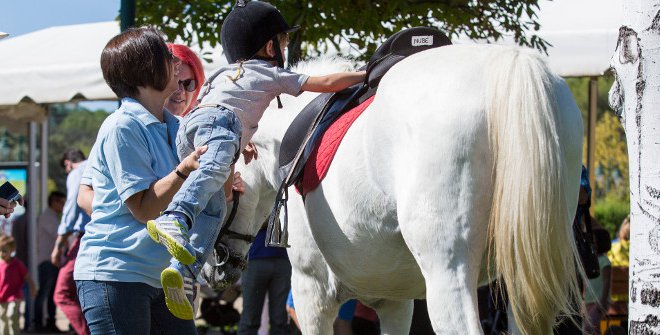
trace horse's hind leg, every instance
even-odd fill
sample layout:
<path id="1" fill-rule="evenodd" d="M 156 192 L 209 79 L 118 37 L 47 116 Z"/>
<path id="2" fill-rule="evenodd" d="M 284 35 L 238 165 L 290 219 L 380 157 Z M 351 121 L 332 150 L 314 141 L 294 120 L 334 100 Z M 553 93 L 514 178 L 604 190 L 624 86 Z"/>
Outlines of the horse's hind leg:
<path id="1" fill-rule="evenodd" d="M 427 185 L 423 191 L 411 196 L 408 206 L 404 203 L 399 212 L 400 225 L 404 239 L 420 268 L 425 280 L 427 305 L 433 328 L 436 334 L 482 334 L 478 312 L 476 294 L 482 259 L 486 244 L 488 213 L 488 199 L 479 195 L 475 188 L 464 188 L 455 192 L 453 198 L 451 193 L 426 192 L 433 189 L 434 185 Z M 451 182 L 441 184 L 451 190 Z M 443 199 L 431 204 L 429 199 Z"/>
<path id="2" fill-rule="evenodd" d="M 413 311 L 413 300 L 388 300 L 380 299 L 375 301 L 363 300 L 361 301 L 375 310 L 379 317 L 380 322 L 381 334 L 386 335 L 408 334 L 410 330 Z"/>

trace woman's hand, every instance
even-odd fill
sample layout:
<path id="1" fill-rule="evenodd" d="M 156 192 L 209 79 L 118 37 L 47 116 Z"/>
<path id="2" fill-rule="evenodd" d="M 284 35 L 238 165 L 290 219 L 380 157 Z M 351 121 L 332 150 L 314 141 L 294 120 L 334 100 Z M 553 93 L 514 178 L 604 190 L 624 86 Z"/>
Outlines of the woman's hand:
<path id="1" fill-rule="evenodd" d="M 253 159 L 258 159 L 258 154 L 256 146 L 253 141 L 249 141 L 245 148 L 242 152 L 244 159 L 245 164 L 247 164 Z M 239 176 L 240 178 L 240 173 Z"/>
<path id="2" fill-rule="evenodd" d="M 200 156 L 206 152 L 209 146 L 205 146 L 199 147 L 185 158 L 181 162 L 177 167 L 177 170 L 187 176 L 193 171 L 199 168 L 199 160 Z"/>

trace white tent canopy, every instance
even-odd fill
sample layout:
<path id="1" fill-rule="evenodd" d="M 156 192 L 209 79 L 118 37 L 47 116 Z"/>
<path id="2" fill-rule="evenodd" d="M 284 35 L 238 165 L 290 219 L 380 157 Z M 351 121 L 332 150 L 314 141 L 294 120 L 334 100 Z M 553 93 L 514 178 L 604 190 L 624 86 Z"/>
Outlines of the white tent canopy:
<path id="1" fill-rule="evenodd" d="M 602 76 L 610 67 L 610 61 L 615 49 L 618 37 L 618 30 L 623 21 L 622 10 L 622 0 L 559 0 L 549 1 L 540 0 L 539 4 L 540 8 L 537 12 L 541 27 L 537 34 L 552 45 L 548 49 L 547 61 L 552 70 L 559 75 L 565 77 L 594 76 Z M 513 38 L 506 37 L 495 44 L 514 44 Z M 467 39 L 461 38 L 456 43 L 476 43 Z"/>
<path id="2" fill-rule="evenodd" d="M 0 105 L 15 105 L 24 100 L 39 103 L 51 103 L 66 102 L 74 99 L 81 100 L 109 100 L 116 99 L 116 95 L 112 92 L 103 79 L 100 66 L 100 55 L 106 43 L 120 32 L 119 24 L 113 21 L 87 24 L 53 27 L 5 40 L 0 43 L 0 54 L 3 60 L 0 64 L 0 80 L 4 83 L 0 87 Z M 220 49 L 201 48 L 194 46 L 191 48 L 199 54 L 211 52 L 212 62 L 203 61 L 206 73 L 226 61 Z"/>

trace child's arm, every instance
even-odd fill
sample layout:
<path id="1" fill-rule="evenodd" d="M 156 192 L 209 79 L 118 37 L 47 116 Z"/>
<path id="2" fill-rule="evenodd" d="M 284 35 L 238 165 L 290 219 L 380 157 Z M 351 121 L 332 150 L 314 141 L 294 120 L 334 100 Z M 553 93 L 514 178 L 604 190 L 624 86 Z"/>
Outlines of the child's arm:
<path id="1" fill-rule="evenodd" d="M 323 76 L 309 77 L 307 81 L 303 84 L 301 88 L 303 91 L 322 92 L 336 92 L 361 82 L 365 79 L 366 71 L 360 71 L 358 72 L 342 72 Z"/>
<path id="2" fill-rule="evenodd" d="M 37 289 L 35 283 L 32 279 L 28 272 L 24 278 L 27 283 L 28 283 L 29 289 L 29 293 L 32 298 L 36 297 Z"/>

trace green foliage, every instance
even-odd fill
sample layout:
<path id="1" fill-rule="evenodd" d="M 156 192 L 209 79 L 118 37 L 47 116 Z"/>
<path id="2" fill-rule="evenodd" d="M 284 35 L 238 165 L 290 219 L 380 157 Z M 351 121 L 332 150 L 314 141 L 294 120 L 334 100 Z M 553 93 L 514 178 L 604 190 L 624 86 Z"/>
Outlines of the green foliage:
<path id="1" fill-rule="evenodd" d="M 596 180 L 591 181 L 595 193 L 596 203 L 603 201 L 605 197 L 617 198 L 625 201 L 629 194 L 628 171 L 628 158 L 626 140 L 624 131 L 614 112 L 609 108 L 608 93 L 614 79 L 610 73 L 597 78 L 596 139 L 594 156 Z M 580 77 L 578 78 L 567 78 L 566 81 L 574 96 L 577 104 L 582 113 L 585 131 L 583 159 L 586 163 L 586 136 L 588 121 L 589 97 L 588 97 L 590 77 Z"/>
<path id="2" fill-rule="evenodd" d="M 29 140 L 26 134 L 15 129 L 10 126 L 0 125 L 0 162 L 11 162 L 26 161 L 28 160 Z"/>
<path id="3" fill-rule="evenodd" d="M 566 82 L 574 96 L 576 102 L 583 115 L 583 121 L 586 129 L 589 106 L 589 87 L 590 77 L 573 77 L 564 79 Z M 609 90 L 613 83 L 615 78 L 609 73 L 605 75 L 598 77 L 597 88 L 597 119 L 601 118 L 604 113 L 613 113 L 609 107 L 608 94 Z"/>
<path id="4" fill-rule="evenodd" d="M 99 127 L 109 114 L 101 110 L 93 112 L 88 110 L 79 108 L 71 104 L 61 104 L 52 106 L 49 112 L 49 125 L 50 129 L 48 159 L 49 179 L 53 181 L 55 185 L 49 184 L 49 190 L 55 190 L 66 191 L 66 175 L 64 170 L 60 165 L 61 154 L 66 150 L 78 148 L 88 155 L 96 138 Z"/>
<path id="5" fill-rule="evenodd" d="M 615 196 L 608 196 L 597 202 L 594 208 L 594 215 L 600 225 L 604 227 L 610 234 L 614 238 L 621 224 L 630 211 L 630 204 L 629 199 L 622 199 Z"/>
<path id="6" fill-rule="evenodd" d="M 290 24 L 299 25 L 303 28 L 292 36 L 288 56 L 289 60 L 296 61 L 306 55 L 325 52 L 330 44 L 337 46 L 343 40 L 350 42 L 352 47 L 366 51 L 364 55 L 371 55 L 382 37 L 389 36 L 405 27 L 420 26 L 434 26 L 446 32 L 450 38 L 461 35 L 476 39 L 498 40 L 506 34 L 512 36 L 517 43 L 546 51 L 548 43 L 536 35 L 527 36 L 526 32 L 538 30 L 540 26 L 537 20 L 538 0 L 507 1 L 493 0 L 470 1 L 466 0 L 406 0 L 384 1 L 350 0 L 274 0 L 268 1 L 278 8 Z M 234 1 L 218 0 L 136 0 L 136 25 L 158 25 L 171 39 L 179 37 L 189 44 L 195 39 L 208 42 L 214 46 L 219 43 L 220 29 L 224 18 L 233 6 Z"/>

